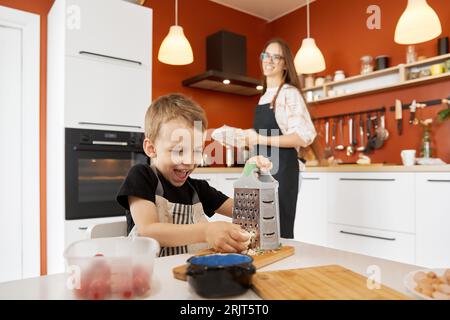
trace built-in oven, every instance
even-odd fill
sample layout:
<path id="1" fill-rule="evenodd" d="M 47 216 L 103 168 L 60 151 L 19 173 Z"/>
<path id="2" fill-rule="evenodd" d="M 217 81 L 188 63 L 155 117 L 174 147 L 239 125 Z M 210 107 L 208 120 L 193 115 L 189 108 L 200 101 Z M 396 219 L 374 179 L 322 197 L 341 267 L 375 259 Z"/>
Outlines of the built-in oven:
<path id="1" fill-rule="evenodd" d="M 121 216 L 125 213 L 123 208 L 116 203 L 116 195 L 130 168 L 139 163 L 149 163 L 149 159 L 143 151 L 143 134 L 136 132 L 127 132 L 77 129 L 65 128 L 65 135 L 66 144 L 65 149 L 65 172 L 66 220 Z"/>

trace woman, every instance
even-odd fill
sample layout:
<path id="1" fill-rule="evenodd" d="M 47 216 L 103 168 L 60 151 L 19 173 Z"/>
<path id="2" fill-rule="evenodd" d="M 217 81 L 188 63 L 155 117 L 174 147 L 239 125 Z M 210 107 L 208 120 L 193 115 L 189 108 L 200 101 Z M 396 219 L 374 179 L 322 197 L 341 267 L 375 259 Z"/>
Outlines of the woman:
<path id="1" fill-rule="evenodd" d="M 282 238 L 294 238 L 294 224 L 297 199 L 299 188 L 299 163 L 297 155 L 299 150 L 311 144 L 316 136 L 316 132 L 300 90 L 298 77 L 294 65 L 291 51 L 285 41 L 278 39 L 273 39 L 266 44 L 260 58 L 262 71 L 264 75 L 264 86 L 263 93 L 255 110 L 253 129 L 247 130 L 249 146 L 255 146 L 252 151 L 269 158 L 273 164 L 272 174 L 279 183 L 279 191 L 280 232 Z"/>

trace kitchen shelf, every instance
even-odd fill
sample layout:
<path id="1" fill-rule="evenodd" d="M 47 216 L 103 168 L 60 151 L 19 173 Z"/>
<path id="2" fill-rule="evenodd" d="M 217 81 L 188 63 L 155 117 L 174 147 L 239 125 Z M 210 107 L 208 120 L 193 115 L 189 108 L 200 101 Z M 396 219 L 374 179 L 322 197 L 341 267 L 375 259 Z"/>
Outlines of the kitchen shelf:
<path id="1" fill-rule="evenodd" d="M 411 69 L 425 69 L 434 64 L 442 63 L 450 59 L 450 54 L 438 56 L 409 64 L 400 64 L 396 66 L 362 75 L 353 76 L 340 81 L 328 82 L 323 85 L 302 89 L 302 93 L 312 92 L 313 96 L 319 94 L 325 97 L 315 101 L 308 101 L 309 104 L 318 104 L 341 100 L 373 93 L 389 91 L 390 90 L 440 81 L 450 78 L 450 71 L 439 75 L 432 75 L 410 80 L 406 80 Z M 330 90 L 335 90 L 335 96 L 328 96 Z M 346 92 L 340 94 L 336 91 Z"/>

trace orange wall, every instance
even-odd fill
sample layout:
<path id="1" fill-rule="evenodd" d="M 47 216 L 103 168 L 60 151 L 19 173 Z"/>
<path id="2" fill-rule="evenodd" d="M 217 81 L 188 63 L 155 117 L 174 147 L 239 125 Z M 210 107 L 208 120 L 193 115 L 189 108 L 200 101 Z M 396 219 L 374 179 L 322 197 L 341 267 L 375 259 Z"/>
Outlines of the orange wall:
<path id="1" fill-rule="evenodd" d="M 153 90 L 152 94 L 153 98 L 172 92 L 181 92 L 191 97 L 199 103 L 206 111 L 210 128 L 216 128 L 225 124 L 233 126 L 247 128 L 252 125 L 254 107 L 258 101 L 256 97 L 247 97 L 193 88 L 183 87 L 181 83 L 184 79 L 194 76 L 206 71 L 206 40 L 207 36 L 223 29 L 243 35 L 247 37 L 247 75 L 258 79 L 260 75 L 258 60 L 260 51 L 269 35 L 266 21 L 257 18 L 206 0 L 185 0 L 179 1 L 178 16 L 178 24 L 182 26 L 194 52 L 194 63 L 184 66 L 173 66 L 164 64 L 158 61 L 157 57 L 160 44 L 168 32 L 170 26 L 175 24 L 175 1 L 147 0 L 144 5 L 153 9 Z"/>
<path id="2" fill-rule="evenodd" d="M 26 0 L 0 0 L 0 6 L 4 6 L 24 11 L 26 11 L 40 15 L 40 32 L 41 36 L 40 59 L 40 145 L 40 213 L 41 235 L 41 243 L 40 247 L 41 253 L 41 274 L 44 275 L 47 273 L 46 257 L 46 80 L 47 58 L 47 15 L 54 1 L 55 0 L 36 0 L 32 1 Z"/>
<path id="3" fill-rule="evenodd" d="M 360 66 L 360 57 L 364 55 L 376 56 L 385 54 L 391 56 L 391 65 L 396 65 L 405 62 L 405 46 L 395 44 L 393 40 L 396 23 L 407 5 L 407 0 L 317 0 L 310 5 L 311 33 L 325 57 L 327 68 L 321 75 L 333 74 L 337 70 L 344 70 L 347 75 L 358 75 Z M 446 80 L 437 83 L 380 93 L 334 102 L 316 105 L 311 108 L 311 112 L 314 117 L 326 116 L 393 105 L 396 98 L 401 99 L 404 103 L 408 103 L 415 99 L 421 101 L 447 97 L 450 95 L 450 80 Z M 401 163 L 400 150 L 408 148 L 419 149 L 422 129 L 418 126 L 410 126 L 404 118 L 404 132 L 402 136 L 397 135 L 394 113 L 388 113 L 386 124 L 391 136 L 386 142 L 384 147 L 371 155 L 373 162 Z M 272 36 L 283 37 L 295 53 L 299 48 L 302 40 L 306 35 L 306 9 L 302 8 L 269 24 Z M 445 161 L 450 163 L 450 120 L 434 129 L 434 142 L 437 149 L 435 156 L 439 157 Z M 450 30 L 450 2 L 446 0 L 427 0 L 439 15 L 442 24 L 443 32 L 441 36 L 449 36 Z M 373 3 L 381 7 L 381 30 L 369 30 L 366 26 L 366 21 L 369 16 L 366 12 L 367 7 Z M 437 55 L 437 39 L 417 45 L 418 54 L 429 57 Z M 434 116 L 445 106 L 441 105 L 421 110 L 419 116 L 426 118 Z M 344 151 L 337 155 L 345 162 L 357 161 L 357 157 L 346 157 Z M 409 117 L 409 112 L 404 111 L 403 118 Z M 320 140 L 324 140 L 323 125 Z M 344 130 L 344 138 L 348 130 Z"/>

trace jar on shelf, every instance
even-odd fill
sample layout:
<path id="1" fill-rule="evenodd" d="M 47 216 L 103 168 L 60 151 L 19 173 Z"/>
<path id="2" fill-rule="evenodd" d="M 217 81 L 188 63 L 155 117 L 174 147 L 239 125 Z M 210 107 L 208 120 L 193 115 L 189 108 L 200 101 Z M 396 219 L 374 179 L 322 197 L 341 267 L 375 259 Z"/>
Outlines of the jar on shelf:
<path id="1" fill-rule="evenodd" d="M 406 54 L 406 63 L 408 64 L 413 63 L 417 61 L 417 54 L 416 49 L 414 45 L 410 45 L 407 47 Z"/>
<path id="2" fill-rule="evenodd" d="M 316 87 L 321 86 L 324 84 L 325 80 L 325 78 L 323 77 L 317 77 L 315 80 L 315 85 Z"/>
<path id="3" fill-rule="evenodd" d="M 305 78 L 305 88 L 312 88 L 314 85 L 314 77 L 311 75 L 307 75 Z"/>
<path id="4" fill-rule="evenodd" d="M 343 70 L 337 70 L 335 73 L 334 77 L 334 81 L 341 81 L 345 79 L 346 78 L 345 74 Z"/>
<path id="5" fill-rule="evenodd" d="M 374 68 L 373 63 L 373 57 L 368 55 L 366 56 L 361 57 L 361 74 L 364 75 L 372 72 Z"/>

